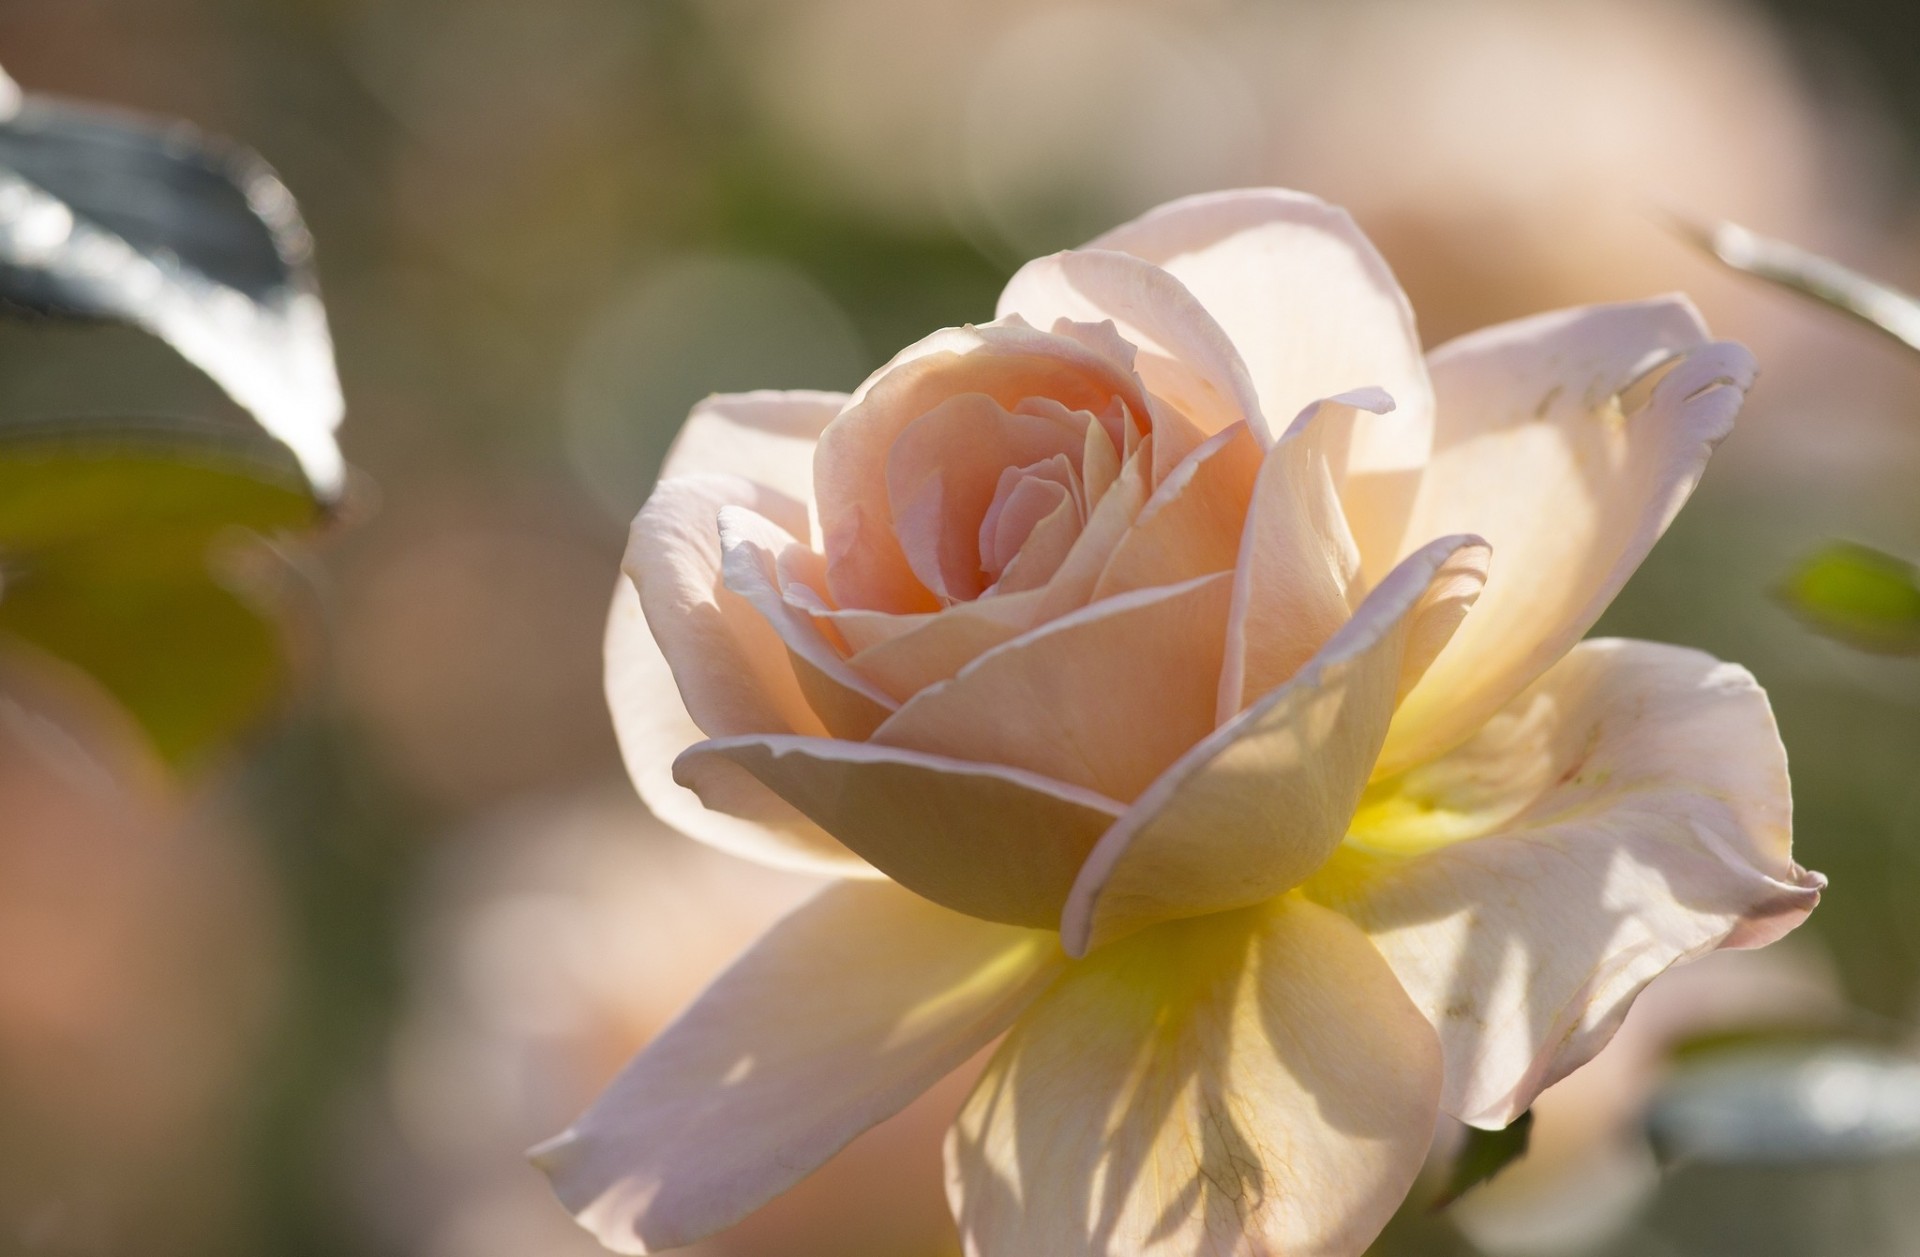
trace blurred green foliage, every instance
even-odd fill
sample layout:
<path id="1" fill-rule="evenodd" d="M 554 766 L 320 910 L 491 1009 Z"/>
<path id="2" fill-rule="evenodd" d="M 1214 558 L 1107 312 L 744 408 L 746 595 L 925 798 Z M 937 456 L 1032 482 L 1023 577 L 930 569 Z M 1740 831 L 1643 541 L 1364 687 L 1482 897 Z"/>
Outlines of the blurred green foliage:
<path id="1" fill-rule="evenodd" d="M 1528 1109 L 1507 1126 L 1498 1130 L 1486 1130 L 1469 1127 L 1451 1161 L 1445 1182 L 1430 1208 L 1443 1209 L 1474 1188 L 1489 1181 L 1514 1162 L 1526 1155 L 1529 1146 L 1534 1116 Z"/>
<path id="2" fill-rule="evenodd" d="M 128 709 L 169 762 L 189 767 L 253 721 L 277 693 L 283 674 L 279 629 L 260 589 L 246 590 L 239 565 L 220 562 L 244 543 L 240 530 L 269 534 L 314 527 L 322 513 L 296 466 L 276 442 L 184 420 L 0 424 L 0 631 L 76 665 L 99 682 Z"/>
<path id="3" fill-rule="evenodd" d="M 1784 601 L 1809 627 L 1861 649 L 1890 654 L 1920 654 L 1920 567 L 1887 553 L 1862 545 L 1837 541 L 1821 548 L 1788 573 L 1779 590 Z"/>

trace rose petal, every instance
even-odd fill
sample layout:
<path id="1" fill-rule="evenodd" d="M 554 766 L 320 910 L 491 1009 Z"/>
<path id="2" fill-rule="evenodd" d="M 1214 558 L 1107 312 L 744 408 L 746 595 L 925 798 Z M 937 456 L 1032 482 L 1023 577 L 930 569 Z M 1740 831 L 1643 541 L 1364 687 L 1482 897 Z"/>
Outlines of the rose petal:
<path id="1" fill-rule="evenodd" d="M 774 490 L 792 500 L 811 507 L 813 500 L 813 453 L 820 434 L 850 399 L 845 394 L 799 390 L 762 390 L 745 393 L 712 395 L 697 403 L 669 449 L 659 476 L 661 480 L 684 475 L 719 473 L 737 475 Z M 808 535 L 805 528 L 795 535 Z"/>
<path id="2" fill-rule="evenodd" d="M 1207 573 L 1229 571 L 1235 566 L 1246 509 L 1261 462 L 1260 445 L 1244 424 L 1237 423 L 1213 436 L 1187 456 L 1155 488 L 1131 529 L 1121 538 L 1101 575 L 1093 596 L 1096 600 L 1131 590 L 1181 582 Z"/>
<path id="3" fill-rule="evenodd" d="M 1568 650 L 1589 629 L 1665 529 L 1697 482 L 1714 446 L 1729 430 L 1754 370 L 1747 351 L 1730 344 L 1709 344 L 1696 314 L 1682 299 L 1669 299 L 1548 314 L 1480 332 L 1435 351 L 1432 364 L 1441 401 L 1435 451 L 1413 502 L 1409 539 L 1468 529 L 1488 538 L 1502 557 L 1475 614 L 1409 697 L 1390 736 L 1380 771 L 1396 772 L 1457 744 Z"/>
<path id="4" fill-rule="evenodd" d="M 1110 319 L 1120 336 L 1138 350 L 1134 367 L 1151 393 L 1174 406 L 1205 435 L 1244 421 L 1263 446 L 1272 439 L 1247 369 L 1230 337 L 1178 279 L 1139 257 L 1121 252 L 1083 250 L 1058 253 L 1026 263 L 1010 280 L 996 307 L 999 318 L 1016 314 L 1043 328 L 1060 319 L 1091 324 Z"/>
<path id="5" fill-rule="evenodd" d="M 1410 307 L 1387 265 L 1345 212 L 1307 195 L 1276 189 L 1251 189 L 1194 196 L 1171 202 L 1093 241 L 1088 248 L 1131 253 L 1168 271 L 1191 292 L 1232 339 L 1249 372 L 1264 414 L 1275 419 L 1295 415 L 1315 400 L 1363 387 L 1383 387 L 1400 405 L 1394 421 L 1356 423 L 1349 449 L 1333 451 L 1337 476 L 1400 472 L 1425 462 L 1433 397 Z"/>
<path id="6" fill-rule="evenodd" d="M 1358 413 L 1382 414 L 1393 410 L 1393 400 L 1378 390 L 1364 390 L 1316 402 L 1304 410 L 1260 465 L 1236 546 L 1234 601 L 1229 618 L 1218 713 L 1223 722 L 1295 674 L 1350 617 L 1361 562 L 1332 479 L 1326 450 L 1355 421 Z"/>
<path id="7" fill-rule="evenodd" d="M 1292 895 L 1252 910 L 1165 926 L 1108 948 L 1072 968 L 1014 1025 L 969 1099 L 947 1141 L 949 1193 L 968 1254 L 1137 1254 L 1148 1257 L 1259 1253 L 1358 1257 L 1401 1204 L 1427 1154 L 1435 1119 L 1441 1067 L 1433 1033 L 1363 935 L 1337 915 Z"/>
<path id="8" fill-rule="evenodd" d="M 791 605 L 782 595 L 780 568 L 811 559 L 808 567 L 818 572 L 820 560 L 777 525 L 744 507 L 722 507 L 718 519 L 726 588 L 745 600 L 766 620 L 787 647 L 790 667 L 809 706 L 832 737 L 863 739 L 895 710 L 898 704 L 853 669 L 807 613 Z"/>
<path id="9" fill-rule="evenodd" d="M 837 625 L 858 624 L 858 632 L 873 633 L 878 639 L 850 657 L 849 663 L 883 691 L 903 702 L 928 686 L 947 679 L 983 653 L 1028 631 L 1035 621 L 1044 593 L 1037 590 L 956 604 L 936 613 L 891 617 L 884 626 L 875 621 L 882 613 L 842 612 L 834 616 Z"/>
<path id="10" fill-rule="evenodd" d="M 844 883 L 828 887 L 773 928 L 631 1062 L 573 1127 L 533 1152 L 563 1202 L 604 1245 L 620 1253 L 647 1253 L 692 1243 L 738 1220 L 792 1185 L 866 1129 L 896 1112 L 1001 1032 L 1059 970 L 1061 957 L 1051 935 L 961 917 L 884 883 Z"/>
<path id="11" fill-rule="evenodd" d="M 903 702 L 930 685 L 949 679 L 973 659 L 1035 627 L 1086 605 L 1094 594 L 1095 583 L 1148 500 L 1153 441 L 1149 437 L 1136 448 L 1110 489 L 1100 500 L 1059 567 L 1043 586 L 956 604 L 937 613 L 902 616 L 862 611 L 835 611 L 830 618 L 855 651 L 848 662 L 888 694 Z"/>
<path id="12" fill-rule="evenodd" d="M 886 472 L 889 502 L 895 534 L 911 568 L 924 585 L 946 601 L 976 598 L 984 587 L 979 533 L 1005 471 L 1056 457 L 1078 456 L 1084 448 L 1086 427 L 1093 421 L 1084 411 L 1037 415 L 1008 410 L 984 394 L 961 393 L 944 400 L 903 429 L 888 454 Z"/>
<path id="13" fill-rule="evenodd" d="M 1365 785 L 1401 687 L 1407 642 L 1423 635 L 1422 620 L 1436 616 L 1456 624 L 1461 577 L 1485 569 L 1486 548 L 1475 538 L 1447 538 L 1433 543 L 1397 568 L 1297 676 L 1200 741 L 1146 790 L 1096 845 L 1073 887 L 1061 922 L 1063 944 L 1074 957 L 1154 923 L 1263 902 L 1308 878 L 1340 843 Z"/>
<path id="14" fill-rule="evenodd" d="M 1004 570 L 991 588 L 993 593 L 1002 596 L 1042 587 L 1058 572 L 1070 555 L 1083 527 L 1082 510 L 1069 491 L 1062 491 L 1053 509 L 1032 525 Z M 1027 484 L 1052 486 L 1047 482 L 1028 480 Z"/>
<path id="15" fill-rule="evenodd" d="M 1797 868 L 1790 855 L 1790 797 L 1785 758 L 1765 695 L 1744 670 L 1690 650 L 1641 642 L 1597 639 L 1581 644 L 1455 752 L 1371 790 L 1347 847 L 1306 889 L 1366 928 L 1439 1033 L 1449 1062 L 1445 1107 L 1469 1123 L 1498 1128 L 1517 1116 L 1540 1090 L 1588 1060 L 1609 1039 L 1641 986 L 1671 965 L 1724 945 L 1759 945 L 1791 930 L 1817 902 L 1824 879 Z"/>
<path id="16" fill-rule="evenodd" d="M 815 456 L 815 479 L 824 546 L 829 565 L 829 592 L 835 605 L 899 613 L 937 610 L 940 602 L 915 576 L 893 532 L 886 466 L 893 444 L 907 426 L 954 395 L 981 392 L 1009 411 L 1029 397 L 1048 398 L 1067 408 L 1101 415 L 1117 397 L 1141 416 L 1148 414 L 1145 395 L 1130 368 L 1075 336 L 1040 332 L 1016 320 L 986 326 L 948 329 L 909 347 L 862 385 L 839 416 L 823 431 Z"/>
<path id="17" fill-rule="evenodd" d="M 716 739 L 691 746 L 675 763 L 675 777 L 711 806 L 730 803 L 744 782 L 770 789 L 903 886 L 947 907 L 987 920 L 1039 927 L 1053 926 L 1075 874 L 1097 837 L 1123 809 L 1121 805 L 1096 793 L 1014 768 L 969 762 L 890 747 L 813 738 L 772 736 Z"/>
<path id="18" fill-rule="evenodd" d="M 1230 589 L 1230 576 L 1222 572 L 1176 586 L 1141 590 L 1094 603 L 981 655 L 949 680 L 922 691 L 892 714 L 872 735 L 873 742 L 962 759 L 1021 768 L 1120 800 L 1132 799 L 1169 764 L 1212 729 L 1222 630 Z"/>
<path id="19" fill-rule="evenodd" d="M 1064 455 L 1059 455 L 1024 466 L 1009 466 L 1001 471 L 991 504 L 978 529 L 978 549 L 982 568 L 996 583 L 1037 527 L 1064 503 L 1072 503 L 1075 535 L 1084 519 L 1086 505 L 1073 463 Z M 1083 434 L 1081 449 L 1087 445 Z"/>
<path id="20" fill-rule="evenodd" d="M 676 478 L 660 485 L 633 525 L 626 563 L 609 616 L 605 650 L 605 689 L 623 759 L 644 801 L 662 820 L 690 836 L 735 854 L 773 865 L 841 875 L 876 875 L 863 862 L 768 790 L 742 800 L 749 819 L 713 812 L 672 780 L 671 762 L 684 748 L 707 733 L 823 731 L 803 695 L 780 639 L 752 607 L 720 584 L 719 510 L 741 504 L 804 528 L 805 516 L 797 503 L 737 477 L 704 475 Z"/>

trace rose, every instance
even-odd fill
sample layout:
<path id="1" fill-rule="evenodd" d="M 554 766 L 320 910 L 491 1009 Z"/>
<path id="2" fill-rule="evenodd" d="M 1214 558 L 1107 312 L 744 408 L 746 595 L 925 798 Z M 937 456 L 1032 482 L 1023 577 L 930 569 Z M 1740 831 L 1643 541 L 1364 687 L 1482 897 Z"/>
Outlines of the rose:
<path id="1" fill-rule="evenodd" d="M 1602 1045 L 1642 984 L 1677 960 L 1777 938 L 1812 909 L 1823 881 L 1791 862 L 1786 765 L 1765 697 L 1745 671 L 1671 646 L 1580 639 L 1666 526 L 1732 422 L 1753 368 L 1677 298 L 1545 315 L 1461 339 L 1422 360 L 1408 307 L 1384 264 L 1344 214 L 1296 193 L 1251 191 L 1187 199 L 1015 275 L 993 324 L 940 332 L 903 352 L 850 396 L 767 393 L 712 398 L 694 411 L 634 529 L 608 639 L 608 691 L 628 763 L 649 805 L 684 831 L 744 855 L 846 876 L 765 936 L 629 1067 L 585 1117 L 538 1153 L 563 1199 L 607 1245 L 635 1253 L 691 1242 L 742 1216 L 1004 1033 L 946 1145 L 953 1204 L 970 1253 L 1361 1252 L 1392 1213 L 1420 1167 L 1438 1110 L 1497 1127 Z"/>

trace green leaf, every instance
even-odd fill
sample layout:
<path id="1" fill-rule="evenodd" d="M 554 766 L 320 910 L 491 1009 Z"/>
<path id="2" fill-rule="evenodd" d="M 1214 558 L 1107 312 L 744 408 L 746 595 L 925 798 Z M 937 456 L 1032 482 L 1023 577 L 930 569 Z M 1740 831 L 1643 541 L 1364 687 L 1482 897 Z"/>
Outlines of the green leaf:
<path id="1" fill-rule="evenodd" d="M 1832 542 L 1802 562 L 1786 577 L 1779 591 L 1781 599 L 1804 623 L 1818 632 L 1864 650 L 1893 654 L 1920 654 L 1920 567 L 1870 547 L 1846 542 Z"/>
<path id="2" fill-rule="evenodd" d="M 1533 1114 L 1528 1109 L 1504 1129 L 1490 1131 L 1468 1127 L 1465 1138 L 1451 1163 L 1446 1183 L 1430 1208 L 1436 1211 L 1449 1207 L 1469 1191 L 1487 1182 L 1525 1155 L 1529 1145 Z"/>
<path id="3" fill-rule="evenodd" d="M 1680 220 L 1675 223 L 1680 233 L 1726 265 L 1823 304 L 1868 325 L 1910 349 L 1920 352 L 1920 300 L 1861 274 L 1830 259 L 1781 241 L 1765 237 L 1729 221 L 1704 226 Z"/>
<path id="4" fill-rule="evenodd" d="M 281 690 L 285 668 L 280 630 L 272 612 L 240 587 L 222 556 L 249 537 L 312 528 L 325 516 L 287 450 L 265 436 L 179 420 L 81 421 L 0 425 L 0 630 L 87 671 L 124 705 L 170 762 L 187 768 L 257 719 Z"/>
<path id="5" fill-rule="evenodd" d="M 257 153 L 175 119 L 153 118 L 25 92 L 0 72 L 0 306 L 44 316 L 116 321 L 143 329 L 199 368 L 295 453 L 319 494 L 333 498 L 344 486 L 344 466 L 334 435 L 345 409 L 313 260 L 313 242 L 290 191 Z"/>

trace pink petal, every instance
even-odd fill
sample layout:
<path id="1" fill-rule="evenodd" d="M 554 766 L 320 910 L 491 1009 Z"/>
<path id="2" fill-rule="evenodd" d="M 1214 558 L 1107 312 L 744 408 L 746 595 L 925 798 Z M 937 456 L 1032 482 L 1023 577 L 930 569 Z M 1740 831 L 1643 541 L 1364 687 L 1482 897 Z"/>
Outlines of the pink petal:
<path id="1" fill-rule="evenodd" d="M 1000 1033 L 1058 972 L 1061 957 L 1051 935 L 961 917 L 884 883 L 842 883 L 828 887 L 773 928 L 631 1062 L 570 1130 L 533 1151 L 561 1200 L 604 1245 L 620 1253 L 647 1253 L 693 1243 L 732 1223 L 794 1184 L 866 1129 L 898 1111 Z"/>
<path id="2" fill-rule="evenodd" d="M 818 560 L 783 529 L 744 507 L 722 507 L 718 520 L 723 557 L 723 578 L 727 588 L 758 611 L 785 644 L 796 680 L 809 706 L 832 737 L 863 739 L 896 709 L 897 704 L 853 669 L 811 616 L 784 599 L 779 568 L 803 558 Z"/>
<path id="3" fill-rule="evenodd" d="M 1204 307 L 1173 275 L 1131 254 L 1096 250 L 1061 252 L 1029 262 L 1010 280 L 998 303 L 998 317 L 1016 314 L 1042 328 L 1060 319 L 1091 324 L 1110 319 L 1119 335 L 1138 350 L 1135 367 L 1149 391 L 1183 413 L 1205 436 L 1236 423 L 1245 423 L 1263 445 L 1272 439 L 1252 383 L 1234 343 Z"/>
<path id="4" fill-rule="evenodd" d="M 966 393 L 983 393 L 1009 411 L 1030 397 L 1048 398 L 1072 410 L 1102 414 L 1117 397 L 1142 416 L 1147 413 L 1145 397 L 1129 368 L 1076 336 L 1039 332 L 1016 320 L 987 326 L 945 330 L 908 348 L 861 386 L 842 413 L 823 431 L 815 456 L 815 479 L 825 553 L 829 562 L 829 592 L 836 605 L 899 613 L 938 610 L 939 601 L 915 576 L 894 534 L 886 464 L 893 444 L 907 426 L 949 398 Z"/>
<path id="5" fill-rule="evenodd" d="M 764 788 L 741 802 L 751 819 L 716 813 L 672 780 L 671 761 L 704 733 L 821 732 L 778 635 L 752 607 L 722 586 L 718 514 L 725 505 L 744 505 L 804 529 L 806 517 L 799 504 L 735 476 L 699 475 L 664 481 L 636 519 L 607 629 L 605 687 L 621 752 L 638 791 L 657 816 L 686 834 L 730 852 L 775 865 L 848 875 L 873 875 L 867 865 Z"/>
<path id="6" fill-rule="evenodd" d="M 872 742 L 967 760 L 1017 767 L 1122 800 L 1130 799 L 1212 728 L 1222 629 L 1229 592 L 1229 576 L 1220 573 L 1176 586 L 1142 590 L 1097 602 L 981 655 L 950 680 L 919 692 L 874 732 Z"/>
<path id="7" fill-rule="evenodd" d="M 1723 946 L 1759 945 L 1791 930 L 1817 902 L 1824 880 L 1792 863 L 1787 766 L 1765 695 L 1744 670 L 1681 647 L 1597 639 L 1582 643 L 1455 752 L 1372 789 L 1347 846 L 1306 890 L 1362 924 L 1440 1033 L 1447 1058 L 1446 1108 L 1469 1123 L 1497 1128 L 1521 1113 L 1539 1091 L 1586 1061 L 1608 1041 L 1640 987 L 1671 965 Z"/>
<path id="8" fill-rule="evenodd" d="M 1359 801 L 1400 691 L 1407 643 L 1423 635 L 1422 621 L 1432 616 L 1457 623 L 1455 603 L 1461 573 L 1485 569 L 1485 545 L 1472 537 L 1438 540 L 1397 568 L 1300 674 L 1197 743 L 1140 796 L 1097 844 L 1072 888 L 1061 923 L 1063 944 L 1074 957 L 1154 923 L 1260 903 L 1307 879 L 1338 845 Z"/>
<path id="9" fill-rule="evenodd" d="M 1084 448 L 1091 416 L 1083 412 L 1031 414 L 1008 409 L 984 394 L 968 392 L 948 397 L 904 427 L 887 453 L 885 479 L 894 532 L 910 568 L 923 585 L 946 601 L 971 600 L 983 590 L 980 530 L 1005 471 L 1056 457 L 1078 457 Z"/>
<path id="10" fill-rule="evenodd" d="M 1131 529 L 1120 540 L 1094 588 L 1096 599 L 1127 591 L 1180 582 L 1201 575 L 1232 570 L 1237 560 L 1242 527 L 1261 461 L 1260 444 L 1244 424 L 1237 423 L 1213 435 L 1184 459 L 1155 488 Z"/>
<path id="11" fill-rule="evenodd" d="M 1401 412 L 1390 422 L 1361 422 L 1353 431 L 1350 449 L 1337 452 L 1336 471 L 1340 477 L 1403 471 L 1425 462 L 1433 398 L 1409 304 L 1382 258 L 1345 212 L 1307 195 L 1276 189 L 1251 189 L 1193 196 L 1166 204 L 1092 242 L 1088 248 L 1131 253 L 1166 270 L 1182 283 L 1230 336 L 1248 370 L 1264 414 L 1275 420 L 1296 414 L 1315 400 L 1367 386 L 1383 388 L 1397 400 Z"/>
<path id="12" fill-rule="evenodd" d="M 696 405 L 670 447 L 658 478 L 720 472 L 743 477 L 805 505 L 813 501 L 813 452 L 822 431 L 850 399 L 846 395 L 826 392 L 763 390 L 738 394 L 713 394 Z"/>
<path id="13" fill-rule="evenodd" d="M 1094 596 L 1095 584 L 1114 551 L 1128 533 L 1148 498 L 1148 473 L 1154 443 L 1150 437 L 1138 447 L 1095 508 L 1056 571 L 1038 588 L 998 594 L 929 614 L 894 616 L 874 612 L 838 611 L 831 619 L 855 651 L 849 662 L 885 692 L 902 702 L 929 686 L 953 677 L 967 663 L 1038 625 L 1082 607 Z"/>
<path id="14" fill-rule="evenodd" d="M 1039 927 L 1053 925 L 1075 874 L 1096 839 L 1123 807 L 1091 791 L 1010 767 L 982 764 L 890 747 L 815 738 L 770 736 L 718 739 L 694 745 L 675 762 L 675 777 L 710 805 L 729 803 L 744 785 L 768 788 L 902 885 L 952 909 L 988 920 Z"/>
<path id="15" fill-rule="evenodd" d="M 1002 596 L 1043 587 L 1064 565 L 1083 529 L 1081 509 L 1068 492 L 1063 492 L 1050 512 L 1034 523 L 1019 543 L 1019 548 L 992 587 L 992 593 Z M 1027 481 L 1032 485 L 1045 482 Z"/>
<path id="16" fill-rule="evenodd" d="M 1398 771 L 1456 745 L 1565 653 L 1590 628 L 1673 518 L 1697 482 L 1716 443 L 1727 434 L 1755 368 L 1745 349 L 1710 342 L 1690 305 L 1671 299 L 1556 313 L 1490 329 L 1436 350 L 1432 364 L 1441 401 L 1434 456 L 1418 487 L 1403 548 L 1415 539 L 1468 529 L 1488 538 L 1502 558 L 1475 613 L 1403 708 L 1384 753 L 1382 772 Z M 1369 573 L 1381 557 L 1366 555 Z"/>
<path id="17" fill-rule="evenodd" d="M 1357 420 L 1358 413 L 1380 414 L 1393 410 L 1393 400 L 1377 390 L 1364 390 L 1312 403 L 1296 419 L 1260 466 L 1236 546 L 1235 584 L 1219 698 L 1219 718 L 1224 721 L 1295 674 L 1347 620 L 1356 597 L 1360 559 L 1335 487 L 1326 452 Z"/>
<path id="18" fill-rule="evenodd" d="M 1362 933 L 1333 913 L 1289 895 L 1252 910 L 1180 922 L 1127 939 L 1074 966 L 1020 1018 L 987 1067 L 947 1140 L 948 1189 L 969 1257 L 1015 1254 L 1193 1257 L 1197 1254 L 1308 1254 L 1359 1257 L 1400 1205 L 1423 1163 L 1433 1134 L 1441 1068 L 1435 1036 Z"/>

